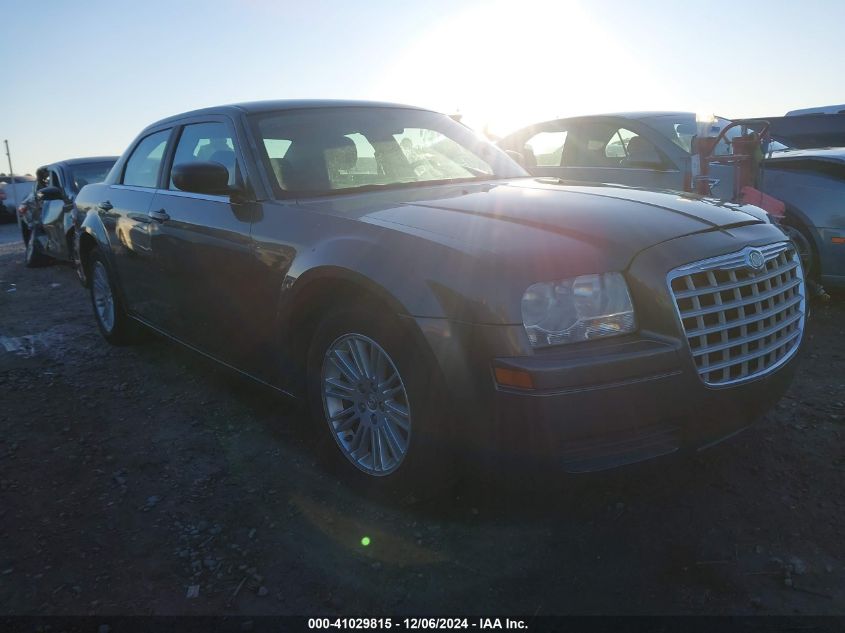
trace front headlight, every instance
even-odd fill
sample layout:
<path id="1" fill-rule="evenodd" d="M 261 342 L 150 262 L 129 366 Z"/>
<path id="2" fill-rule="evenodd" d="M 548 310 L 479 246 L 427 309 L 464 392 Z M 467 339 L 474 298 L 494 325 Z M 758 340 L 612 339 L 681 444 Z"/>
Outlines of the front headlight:
<path id="1" fill-rule="evenodd" d="M 636 328 L 634 312 L 628 288 L 623 276 L 619 273 L 581 275 L 573 279 L 533 284 L 522 297 L 522 319 L 531 345 L 537 347 L 585 341 L 597 338 L 633 332 Z"/>

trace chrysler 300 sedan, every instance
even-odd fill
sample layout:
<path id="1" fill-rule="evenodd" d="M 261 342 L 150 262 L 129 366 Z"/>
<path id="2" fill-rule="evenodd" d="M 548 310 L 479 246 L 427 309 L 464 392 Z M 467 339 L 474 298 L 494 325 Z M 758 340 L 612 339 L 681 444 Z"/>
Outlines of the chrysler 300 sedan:
<path id="1" fill-rule="evenodd" d="M 85 217 L 79 245 L 99 329 L 110 343 L 126 343 L 140 323 L 282 392 L 306 399 L 324 451 L 343 477 L 383 490 L 424 490 L 441 482 L 457 459 L 476 454 L 558 465 L 563 473 L 593 471 L 710 444 L 748 425 L 777 401 L 790 382 L 804 327 L 804 293 L 801 264 L 783 232 L 739 207 L 683 195 L 607 186 L 567 186 L 554 179 L 532 178 L 503 152 L 444 115 L 412 107 L 357 102 L 279 101 L 203 109 L 159 121 L 141 132 L 103 183 L 85 187 L 75 202 Z"/>

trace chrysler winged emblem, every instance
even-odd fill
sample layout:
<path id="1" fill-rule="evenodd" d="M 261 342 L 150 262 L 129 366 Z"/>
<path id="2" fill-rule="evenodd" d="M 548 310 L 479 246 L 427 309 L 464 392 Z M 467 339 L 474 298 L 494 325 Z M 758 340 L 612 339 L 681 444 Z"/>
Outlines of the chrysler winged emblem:
<path id="1" fill-rule="evenodd" d="M 765 265 L 765 258 L 762 252 L 757 249 L 749 249 L 745 255 L 745 264 L 752 272 L 757 272 L 763 269 Z"/>

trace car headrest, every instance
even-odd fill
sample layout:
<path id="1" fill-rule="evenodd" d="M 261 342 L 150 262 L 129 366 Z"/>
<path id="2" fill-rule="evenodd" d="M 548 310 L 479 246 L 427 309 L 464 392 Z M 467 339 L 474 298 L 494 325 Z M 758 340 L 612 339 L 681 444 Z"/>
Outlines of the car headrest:
<path id="1" fill-rule="evenodd" d="M 647 140 L 639 136 L 634 136 L 629 141 L 627 147 L 627 153 L 629 158 L 634 159 L 644 155 L 653 155 L 654 151 L 652 144 Z"/>
<path id="2" fill-rule="evenodd" d="M 229 172 L 229 181 L 232 182 L 233 178 L 232 178 L 235 165 L 235 153 L 231 150 L 219 150 L 212 154 L 209 159 L 210 161 L 219 163 L 226 167 Z"/>
<path id="3" fill-rule="evenodd" d="M 285 189 L 292 191 L 307 192 L 325 191 L 329 189 L 329 182 L 325 159 L 321 152 L 315 146 L 305 144 L 301 141 L 294 141 L 280 163 L 281 171 Z"/>
<path id="4" fill-rule="evenodd" d="M 348 171 L 354 168 L 357 163 L 358 158 L 356 145 L 353 140 L 345 136 L 338 139 L 325 149 L 326 164 L 328 169 L 333 172 L 340 170 Z"/>

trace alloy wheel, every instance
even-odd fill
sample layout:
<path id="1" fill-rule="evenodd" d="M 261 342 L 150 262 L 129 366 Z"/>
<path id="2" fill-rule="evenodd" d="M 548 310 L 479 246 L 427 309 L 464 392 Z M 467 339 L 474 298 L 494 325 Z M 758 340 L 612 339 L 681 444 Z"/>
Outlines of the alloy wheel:
<path id="1" fill-rule="evenodd" d="M 330 432 L 343 453 L 357 468 L 372 476 L 384 476 L 394 472 L 406 457 L 411 437 L 411 414 L 406 388 L 398 369 L 386 351 L 375 341 L 361 334 L 347 334 L 335 340 L 329 347 L 323 359 L 321 389 L 325 413 Z"/>
<path id="2" fill-rule="evenodd" d="M 113 330 L 115 321 L 115 311 L 114 300 L 106 269 L 101 261 L 96 261 L 93 269 L 92 292 L 93 299 L 98 319 L 105 330 L 110 333 Z"/>

